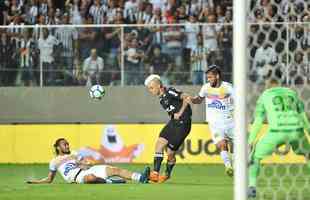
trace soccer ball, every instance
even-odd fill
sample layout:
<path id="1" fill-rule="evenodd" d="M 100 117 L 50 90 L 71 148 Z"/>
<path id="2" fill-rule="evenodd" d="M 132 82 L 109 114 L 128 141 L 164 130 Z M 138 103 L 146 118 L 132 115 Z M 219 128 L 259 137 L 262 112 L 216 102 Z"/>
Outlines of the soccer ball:
<path id="1" fill-rule="evenodd" d="M 105 94 L 105 90 L 102 86 L 97 84 L 98 85 L 93 85 L 89 90 L 89 94 L 92 99 L 100 100 Z"/>

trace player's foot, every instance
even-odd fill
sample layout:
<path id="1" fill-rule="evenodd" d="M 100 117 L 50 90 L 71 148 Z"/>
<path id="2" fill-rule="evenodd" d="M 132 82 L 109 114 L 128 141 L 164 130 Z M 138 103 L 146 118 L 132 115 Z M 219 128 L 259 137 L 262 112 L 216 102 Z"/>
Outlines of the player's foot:
<path id="1" fill-rule="evenodd" d="M 250 186 L 248 189 L 248 198 L 256 198 L 256 187 Z"/>
<path id="2" fill-rule="evenodd" d="M 159 177 L 159 173 L 155 171 L 152 171 L 149 176 L 149 180 L 153 182 L 158 182 Z"/>
<path id="3" fill-rule="evenodd" d="M 139 182 L 142 183 L 148 183 L 149 178 L 150 174 L 150 168 L 148 167 L 146 167 L 141 174 L 141 176 Z"/>
<path id="4" fill-rule="evenodd" d="M 166 175 L 159 175 L 158 179 L 158 183 L 162 183 L 168 180 L 170 177 Z"/>
<path id="5" fill-rule="evenodd" d="M 233 168 L 231 166 L 227 166 L 226 168 L 225 166 L 225 172 L 228 176 L 233 177 Z"/>

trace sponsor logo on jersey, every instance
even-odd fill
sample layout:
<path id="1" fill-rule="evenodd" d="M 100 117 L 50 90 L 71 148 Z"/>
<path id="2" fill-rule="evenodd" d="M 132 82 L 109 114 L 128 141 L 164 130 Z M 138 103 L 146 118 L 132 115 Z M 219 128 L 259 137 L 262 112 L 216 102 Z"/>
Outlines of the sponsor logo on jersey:
<path id="1" fill-rule="evenodd" d="M 71 170 L 76 168 L 77 167 L 76 163 L 67 163 L 65 166 L 64 174 L 66 177 Z"/>
<path id="2" fill-rule="evenodd" d="M 215 100 L 213 101 L 209 104 L 208 105 L 209 108 L 213 108 L 221 110 L 226 110 L 226 106 L 221 103 L 221 101 Z"/>

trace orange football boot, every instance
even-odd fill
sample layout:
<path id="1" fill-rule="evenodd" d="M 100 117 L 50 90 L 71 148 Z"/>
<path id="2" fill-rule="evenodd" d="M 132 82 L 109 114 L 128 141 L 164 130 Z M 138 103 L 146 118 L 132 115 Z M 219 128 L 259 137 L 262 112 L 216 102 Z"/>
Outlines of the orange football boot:
<path id="1" fill-rule="evenodd" d="M 158 183 L 163 183 L 169 179 L 170 177 L 166 175 L 159 175 L 158 179 Z"/>
<path id="2" fill-rule="evenodd" d="M 158 182 L 159 178 L 159 173 L 155 171 L 152 171 L 149 176 L 149 180 L 152 182 Z"/>

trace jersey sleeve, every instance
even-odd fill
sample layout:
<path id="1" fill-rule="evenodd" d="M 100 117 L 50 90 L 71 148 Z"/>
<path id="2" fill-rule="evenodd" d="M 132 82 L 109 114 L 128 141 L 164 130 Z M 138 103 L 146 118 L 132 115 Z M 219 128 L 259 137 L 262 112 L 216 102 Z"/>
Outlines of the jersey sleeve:
<path id="1" fill-rule="evenodd" d="M 53 172 L 56 172 L 57 170 L 56 164 L 54 160 L 52 160 L 51 162 L 50 160 L 49 166 L 49 170 Z"/>
<path id="2" fill-rule="evenodd" d="M 263 101 L 263 96 L 260 96 L 256 104 L 255 112 L 254 114 L 254 118 L 255 118 L 250 130 L 250 133 L 248 141 L 249 144 L 252 144 L 256 138 L 257 134 L 260 130 L 263 124 L 265 117 L 265 109 Z"/>
<path id="3" fill-rule="evenodd" d="M 171 87 L 171 88 L 168 89 L 167 94 L 171 97 L 179 100 L 183 100 L 181 98 L 182 92 L 176 89 Z"/>
<path id="4" fill-rule="evenodd" d="M 206 85 L 204 85 L 200 90 L 200 91 L 198 95 L 198 96 L 202 98 L 206 97 L 206 91 L 205 93 L 206 89 Z"/>
<path id="5" fill-rule="evenodd" d="M 307 114 L 305 112 L 304 108 L 304 104 L 300 99 L 297 106 L 298 112 L 299 113 L 301 114 L 301 118 L 303 119 L 304 129 L 306 129 L 309 135 L 310 133 L 310 124 Z"/>

